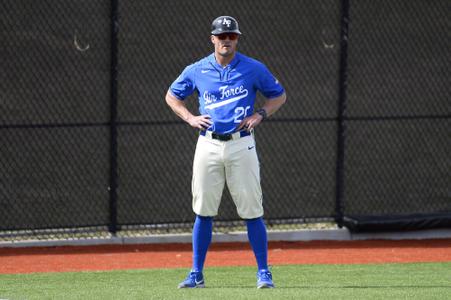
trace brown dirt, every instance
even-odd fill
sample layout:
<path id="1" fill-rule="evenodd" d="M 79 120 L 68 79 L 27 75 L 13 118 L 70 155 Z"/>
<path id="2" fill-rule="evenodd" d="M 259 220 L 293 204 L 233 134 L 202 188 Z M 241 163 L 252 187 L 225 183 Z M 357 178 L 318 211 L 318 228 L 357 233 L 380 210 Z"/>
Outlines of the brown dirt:
<path id="1" fill-rule="evenodd" d="M 74 246 L 22 248 L 0 248 L 0 274 L 7 274 L 45 272 L 100 271 L 105 270 L 132 269 L 165 268 L 189 268 L 191 264 L 191 244 L 150 244 L 147 245 Z M 269 242 L 269 264 L 274 265 L 301 264 L 352 264 L 385 263 L 434 262 L 451 261 L 451 239 L 439 239 L 435 240 L 369 241 L 323 241 L 301 242 Z M 245 243 L 218 243 L 212 245 L 207 256 L 206 266 L 248 266 L 255 265 L 255 260 L 249 245 Z"/>

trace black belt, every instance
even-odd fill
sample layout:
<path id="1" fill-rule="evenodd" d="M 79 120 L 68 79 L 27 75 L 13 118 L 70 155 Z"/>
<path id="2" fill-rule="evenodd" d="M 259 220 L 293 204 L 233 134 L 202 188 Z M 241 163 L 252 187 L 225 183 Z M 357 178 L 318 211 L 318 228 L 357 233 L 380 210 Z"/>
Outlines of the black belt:
<path id="1" fill-rule="evenodd" d="M 235 133 L 227 134 L 220 134 L 212 132 L 211 131 L 211 135 L 205 131 L 200 131 L 200 135 L 214 139 L 222 141 L 227 141 L 251 135 L 251 133 L 246 131 L 240 131 Z"/>

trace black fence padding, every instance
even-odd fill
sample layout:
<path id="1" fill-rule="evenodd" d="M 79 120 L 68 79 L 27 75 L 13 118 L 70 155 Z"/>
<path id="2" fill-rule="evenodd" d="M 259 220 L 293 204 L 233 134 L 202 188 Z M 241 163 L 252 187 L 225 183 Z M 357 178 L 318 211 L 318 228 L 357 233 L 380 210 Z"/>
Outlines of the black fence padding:
<path id="1" fill-rule="evenodd" d="M 444 213 L 440 214 L 436 213 L 437 214 L 416 214 L 394 215 L 351 215 L 344 218 L 343 223 L 351 232 L 358 233 L 372 232 L 413 231 L 435 228 L 451 228 L 451 215 L 448 213 Z"/>

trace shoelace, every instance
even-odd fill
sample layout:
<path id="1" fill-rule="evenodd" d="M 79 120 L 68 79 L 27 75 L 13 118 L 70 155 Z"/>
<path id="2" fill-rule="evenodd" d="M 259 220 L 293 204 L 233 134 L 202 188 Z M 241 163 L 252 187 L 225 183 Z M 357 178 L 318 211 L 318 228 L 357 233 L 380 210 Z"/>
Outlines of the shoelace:
<path id="1" fill-rule="evenodd" d="M 190 279 L 194 281 L 197 281 L 197 276 L 195 275 L 198 275 L 194 272 L 192 272 L 188 275 L 187 279 Z"/>
<path id="2" fill-rule="evenodd" d="M 261 279 L 266 279 L 264 280 L 271 279 L 272 281 L 272 274 L 268 271 L 264 272 L 259 273 L 260 280 Z"/>

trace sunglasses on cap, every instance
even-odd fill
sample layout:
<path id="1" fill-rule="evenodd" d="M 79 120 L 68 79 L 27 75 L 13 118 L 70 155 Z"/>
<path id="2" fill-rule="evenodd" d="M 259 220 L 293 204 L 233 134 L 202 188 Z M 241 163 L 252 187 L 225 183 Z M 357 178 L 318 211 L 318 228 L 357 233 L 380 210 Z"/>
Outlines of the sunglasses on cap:
<path id="1" fill-rule="evenodd" d="M 235 33 L 222 33 L 224 34 L 214 35 L 220 40 L 227 40 L 225 39 L 229 38 L 229 40 L 237 40 L 239 35 Z"/>

